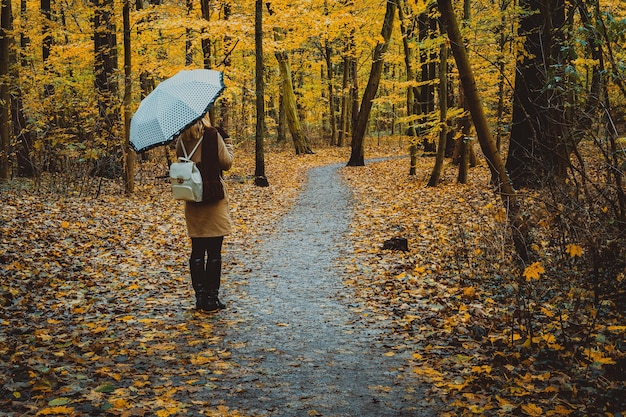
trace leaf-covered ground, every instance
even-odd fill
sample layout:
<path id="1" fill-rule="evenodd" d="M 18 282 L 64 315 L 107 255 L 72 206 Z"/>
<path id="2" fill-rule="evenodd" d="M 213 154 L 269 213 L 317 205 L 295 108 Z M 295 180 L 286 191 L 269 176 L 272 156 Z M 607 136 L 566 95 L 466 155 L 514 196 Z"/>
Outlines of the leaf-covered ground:
<path id="1" fill-rule="evenodd" d="M 160 416 L 179 415 L 242 416 L 234 404 L 208 410 L 193 400 L 195 391 L 205 390 L 238 365 L 220 342 L 220 321 L 194 311 L 186 266 L 189 248 L 180 204 L 172 201 L 165 182 L 155 177 L 164 173 L 163 164 L 143 162 L 138 171 L 137 194 L 125 198 L 118 182 L 95 182 L 85 191 L 54 177 L 36 184 L 17 180 L 1 186 L 0 297 L 0 415 L 81 415 Z M 499 203 L 488 188 L 486 169 L 474 168 L 469 186 L 455 185 L 455 167 L 448 166 L 437 189 L 425 187 L 433 160 L 420 157 L 416 177 L 408 177 L 408 159 L 392 158 L 357 168 L 340 168 L 343 176 L 356 195 L 351 241 L 355 249 L 338 267 L 345 269 L 346 281 L 358 298 L 393 324 L 391 330 L 404 338 L 405 344 L 396 348 L 413 352 L 410 366 L 448 405 L 447 415 L 615 415 L 624 414 L 624 338 L 626 327 L 622 317 L 609 308 L 588 319 L 587 349 L 571 353 L 554 338 L 554 311 L 545 304 L 543 332 L 536 332 L 536 340 L 525 340 L 516 299 L 522 273 L 514 268 Z M 259 188 L 252 184 L 253 153 L 243 147 L 236 149 L 236 167 L 227 175 L 235 230 L 224 246 L 251 245 L 292 205 L 309 167 L 347 161 L 348 149 L 317 150 L 315 155 L 294 156 L 290 149 L 267 152 L 266 165 L 270 188 Z M 404 147 L 397 144 L 371 147 L 365 152 L 368 158 L 403 155 Z M 409 252 L 381 250 L 383 240 L 399 236 L 409 238 Z"/>

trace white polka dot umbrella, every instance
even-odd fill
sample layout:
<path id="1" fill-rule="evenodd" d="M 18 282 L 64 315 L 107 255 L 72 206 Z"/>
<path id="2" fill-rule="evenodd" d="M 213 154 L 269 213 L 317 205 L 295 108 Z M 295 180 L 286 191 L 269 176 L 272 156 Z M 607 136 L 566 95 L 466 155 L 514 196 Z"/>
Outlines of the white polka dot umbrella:
<path id="1" fill-rule="evenodd" d="M 142 100 L 131 120 L 130 131 L 130 144 L 136 152 L 142 152 L 157 146 L 167 144 L 187 126 L 204 115 L 224 89 L 223 75 L 221 71 L 201 69 L 183 70 L 163 81 L 146 97 Z"/>

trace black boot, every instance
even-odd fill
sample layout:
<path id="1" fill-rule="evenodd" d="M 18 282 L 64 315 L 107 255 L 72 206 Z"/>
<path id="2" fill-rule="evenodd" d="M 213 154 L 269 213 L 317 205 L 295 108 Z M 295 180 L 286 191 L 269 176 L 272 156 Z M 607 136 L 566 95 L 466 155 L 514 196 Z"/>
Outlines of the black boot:
<path id="1" fill-rule="evenodd" d="M 208 289 L 204 281 L 206 273 L 205 268 L 204 259 L 200 258 L 190 258 L 189 261 L 190 271 L 192 283 L 196 298 L 196 309 L 203 310 L 207 310 L 208 298 Z"/>
<path id="2" fill-rule="evenodd" d="M 227 306 L 220 301 L 218 297 L 221 280 L 221 258 L 209 258 L 206 265 L 205 284 L 208 291 L 208 303 L 216 305 L 218 309 L 223 309 Z"/>

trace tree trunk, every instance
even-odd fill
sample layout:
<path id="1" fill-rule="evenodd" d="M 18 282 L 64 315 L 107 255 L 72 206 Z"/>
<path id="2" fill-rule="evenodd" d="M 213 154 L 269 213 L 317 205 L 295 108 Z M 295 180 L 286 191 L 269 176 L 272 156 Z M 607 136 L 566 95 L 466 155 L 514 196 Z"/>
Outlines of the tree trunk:
<path id="1" fill-rule="evenodd" d="M 368 82 L 363 96 L 356 122 L 353 128 L 351 156 L 347 166 L 364 166 L 364 146 L 363 142 L 372 106 L 372 102 L 376 95 L 382 72 L 384 60 L 384 55 L 388 48 L 392 30 L 397 5 L 396 0 L 389 0 L 386 4 L 386 12 L 381 33 L 383 41 L 378 43 L 375 48 L 372 65 Z"/>
<path id="2" fill-rule="evenodd" d="M 230 111 L 231 103 L 227 96 L 222 96 L 219 109 L 220 111 L 220 120 L 219 124 L 228 132 L 230 131 Z M 231 66 L 231 55 L 236 44 L 232 46 L 232 39 L 227 33 L 223 38 L 224 48 L 224 57 L 223 64 L 226 72 Z M 231 5 L 228 1 L 223 4 L 223 20 L 228 21 L 231 14 Z"/>
<path id="3" fill-rule="evenodd" d="M 256 61 L 255 65 L 256 101 L 256 122 L 255 145 L 255 185 L 260 186 L 270 186 L 265 173 L 264 148 L 265 117 L 264 90 L 264 74 L 263 37 L 262 19 L 263 19 L 263 0 L 256 0 L 255 7 L 255 47 Z"/>
<path id="4" fill-rule="evenodd" d="M 130 145 L 130 124 L 132 116 L 131 106 L 132 104 L 132 69 L 131 65 L 130 10 L 129 0 L 124 0 L 123 7 L 123 25 L 124 37 L 123 41 L 124 47 L 124 98 L 123 102 L 124 110 L 124 124 L 125 144 L 124 148 L 125 160 L 125 168 L 124 172 L 125 186 L 125 193 L 130 196 L 134 191 L 135 153 Z"/>
<path id="5" fill-rule="evenodd" d="M 185 66 L 189 66 L 193 64 L 192 41 L 192 29 L 188 26 L 185 31 Z M 193 0 L 186 0 L 187 14 L 188 18 L 192 18 L 191 17 L 193 10 L 193 4 L 194 4 Z"/>
<path id="6" fill-rule="evenodd" d="M 283 102 L 287 124 L 291 134 L 296 154 L 312 154 L 313 152 L 310 147 L 307 139 L 304 133 L 297 110 L 297 104 L 293 86 L 292 77 L 288 53 L 284 51 L 277 51 L 275 55 L 279 65 L 279 69 L 281 77 L 281 87 Z"/>
<path id="7" fill-rule="evenodd" d="M 11 115 L 13 127 L 13 134 L 15 138 L 17 146 L 17 165 L 18 175 L 24 177 L 33 177 L 37 174 L 30 152 L 32 148 L 32 135 L 26 125 L 26 117 L 24 113 L 22 90 L 20 82 L 20 70 L 27 67 L 29 63 L 23 56 L 29 42 L 30 41 L 24 28 L 20 33 L 19 61 L 21 65 L 17 65 L 18 59 L 15 60 L 16 64 L 11 72 L 16 83 L 14 87 L 15 92 L 11 96 Z M 23 19 L 26 19 L 27 8 L 27 4 L 26 0 L 20 0 L 20 13 Z"/>
<path id="8" fill-rule="evenodd" d="M 313 152 L 305 135 L 300 120 L 297 109 L 297 103 L 294 91 L 289 55 L 286 51 L 277 49 L 275 55 L 278 62 L 281 79 L 281 88 L 284 108 L 287 122 L 292 138 L 296 154 L 312 154 Z M 278 44 L 282 40 L 283 36 L 279 28 L 274 28 L 274 39 Z M 274 13 L 269 2 L 266 5 L 271 16 Z"/>
<path id="9" fill-rule="evenodd" d="M 202 37 L 201 42 L 203 57 L 203 68 L 208 69 L 213 68 L 212 42 L 208 34 Z M 202 18 L 208 22 L 206 23 L 210 22 L 211 14 L 211 0 L 200 0 L 201 8 Z"/>
<path id="10" fill-rule="evenodd" d="M 336 104 L 334 82 L 334 74 L 332 62 L 333 49 L 328 39 L 324 40 L 324 47 L 326 64 L 327 74 L 328 102 L 328 107 L 329 115 L 328 113 L 330 128 L 330 135 L 329 144 L 334 147 L 338 141 L 337 123 L 336 112 Z M 326 17 L 329 14 L 328 7 L 328 0 L 324 0 L 324 13 Z"/>
<path id="11" fill-rule="evenodd" d="M 520 25 L 520 35 L 526 36 L 524 46 L 527 58 L 517 63 L 510 144 L 506 166 L 514 186 L 518 188 L 529 186 L 533 187 L 540 186 L 547 180 L 564 176 L 569 162 L 569 154 L 564 124 L 564 98 L 560 91 L 560 82 L 563 65 L 561 48 L 563 39 L 562 29 L 565 18 L 564 0 L 521 0 L 520 5 L 530 12 L 522 18 Z"/>
<path id="12" fill-rule="evenodd" d="M 11 4 L 11 0 L 1 0 L 0 17 L 0 102 L 5 103 L 9 103 L 10 99 L 9 92 L 9 70 L 10 66 L 9 57 L 10 44 L 12 39 L 10 33 L 12 32 L 13 20 Z M 0 108 L 0 180 L 4 180 L 8 179 L 10 174 L 9 163 L 10 140 L 9 133 L 9 106 L 3 104 Z"/>
<path id="13" fill-rule="evenodd" d="M 449 37 L 451 46 L 465 94 L 468 107 L 470 111 L 481 147 L 489 166 L 494 183 L 500 194 L 504 207 L 507 211 L 509 220 L 512 225 L 513 240 L 518 254 L 522 260 L 527 261 L 529 257 L 529 246 L 527 226 L 520 215 L 520 208 L 517 200 L 517 196 L 509 179 L 502 159 L 496 148 L 482 104 L 475 80 L 463 42 L 462 36 L 452 7 L 451 0 L 437 0 L 438 5 L 442 20 Z"/>
<path id="14" fill-rule="evenodd" d="M 351 133 L 351 128 L 353 125 L 353 107 L 355 84 L 356 80 L 353 80 L 353 64 L 355 61 L 355 56 L 354 29 L 352 29 L 345 46 L 343 61 L 343 76 L 342 85 L 341 106 L 340 127 L 338 137 L 337 146 L 342 147 Z"/>
<path id="15" fill-rule="evenodd" d="M 471 134 L 471 121 L 469 116 L 462 85 L 459 85 L 459 107 L 464 109 L 464 114 L 459 119 L 459 127 L 461 131 L 461 137 L 457 141 L 453 158 L 459 165 L 457 183 L 466 184 L 469 172 L 470 160 L 472 154 L 474 154 L 473 149 L 473 143 L 470 136 Z M 464 5 L 463 10 L 464 14 L 463 19 L 464 25 L 470 20 L 470 0 L 464 0 Z M 473 158 L 475 161 L 475 154 Z"/>
<path id="16" fill-rule="evenodd" d="M 325 40 L 325 50 L 327 83 L 328 93 L 328 104 L 330 131 L 330 135 L 329 144 L 332 146 L 336 145 L 338 140 L 338 136 L 336 122 L 335 102 L 333 70 L 332 63 L 332 48 L 329 43 Z"/>
<path id="17" fill-rule="evenodd" d="M 419 105 L 416 101 L 420 94 L 420 89 L 415 85 L 407 86 L 407 116 L 414 116 L 414 119 L 411 119 L 407 128 L 407 133 L 412 142 L 409 149 L 410 159 L 409 175 L 416 175 L 417 154 L 418 150 L 416 142 L 418 134 L 415 125 L 418 119 L 419 111 L 421 110 Z M 407 81 L 416 81 L 415 73 L 412 65 L 413 61 L 413 51 L 408 41 L 414 36 L 411 23 L 407 21 L 407 15 L 410 16 L 413 14 L 405 0 L 398 0 L 398 13 L 402 38 L 405 64 L 407 76 Z"/>
<path id="18" fill-rule="evenodd" d="M 435 110 L 435 91 L 433 82 L 436 78 L 436 58 L 432 48 L 422 48 L 420 55 L 421 79 L 420 77 L 421 85 L 419 98 L 421 118 L 419 120 L 419 124 L 423 126 L 427 125 L 428 117 Z M 431 43 L 432 39 L 435 35 L 436 25 L 436 21 L 432 16 L 430 8 L 418 16 L 419 35 L 418 36 L 421 43 Z M 424 129 L 420 128 L 417 133 L 422 138 L 422 142 L 425 152 L 436 152 L 436 145 L 428 139 L 430 135 L 424 137 Z"/>
<path id="19" fill-rule="evenodd" d="M 94 41 L 94 55 L 95 90 L 97 97 L 97 104 L 99 112 L 99 118 L 95 132 L 96 136 L 103 139 L 109 154 L 104 159 L 100 159 L 92 172 L 93 175 L 115 178 L 120 176 L 122 172 L 120 160 L 121 154 L 118 147 L 120 145 L 119 140 L 116 136 L 116 126 L 120 120 L 118 94 L 119 89 L 116 75 L 118 70 L 116 29 L 115 20 L 113 12 L 114 4 L 113 0 L 92 0 L 95 7 L 93 19 Z"/>
<path id="20" fill-rule="evenodd" d="M 441 51 L 439 61 L 439 95 L 440 117 L 439 121 L 440 125 L 439 143 L 438 144 L 435 164 L 429 181 L 427 185 L 430 187 L 436 187 L 440 178 L 445 156 L 447 135 L 447 100 L 448 96 L 447 89 L 447 65 L 448 51 L 447 46 L 444 41 L 441 46 Z"/>

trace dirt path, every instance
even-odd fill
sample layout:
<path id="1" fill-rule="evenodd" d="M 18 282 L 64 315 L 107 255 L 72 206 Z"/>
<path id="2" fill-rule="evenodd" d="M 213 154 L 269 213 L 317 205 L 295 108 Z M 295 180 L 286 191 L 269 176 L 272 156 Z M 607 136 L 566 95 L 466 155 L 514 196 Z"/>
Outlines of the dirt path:
<path id="1" fill-rule="evenodd" d="M 403 359 L 410 351 L 392 356 L 384 356 L 396 343 L 381 323 L 364 313 L 363 306 L 351 299 L 351 290 L 342 286 L 342 278 L 335 262 L 338 252 L 347 249 L 344 234 L 348 231 L 352 209 L 351 193 L 339 178 L 337 165 L 312 169 L 309 173 L 308 182 L 292 210 L 281 219 L 270 236 L 266 236 L 256 248 L 228 247 L 225 261 L 233 264 L 226 269 L 228 275 L 223 297 L 230 307 L 219 315 L 223 326 L 225 347 L 232 352 L 232 362 L 238 366 L 228 371 L 216 384 L 216 390 L 207 401 L 213 405 L 222 404 L 246 413 L 261 416 L 424 416 L 435 415 L 428 407 L 422 388 L 411 380 L 411 373 Z"/>

